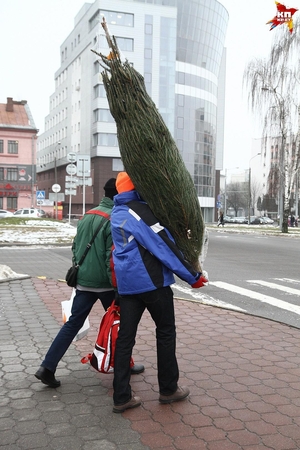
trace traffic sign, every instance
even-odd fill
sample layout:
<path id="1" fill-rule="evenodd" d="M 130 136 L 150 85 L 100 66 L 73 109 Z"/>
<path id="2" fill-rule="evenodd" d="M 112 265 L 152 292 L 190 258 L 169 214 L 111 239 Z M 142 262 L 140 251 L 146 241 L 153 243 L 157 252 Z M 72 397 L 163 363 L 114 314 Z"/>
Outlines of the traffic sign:
<path id="1" fill-rule="evenodd" d="M 216 206 L 217 208 L 221 208 L 222 206 L 221 202 L 217 202 Z"/>
<path id="2" fill-rule="evenodd" d="M 69 195 L 73 196 L 71 195 L 76 195 L 77 191 L 76 189 L 65 189 L 65 195 Z"/>
<path id="3" fill-rule="evenodd" d="M 65 194 L 63 193 L 49 193 L 49 200 L 52 202 L 56 202 L 56 201 L 60 202 L 61 201 L 65 201 Z"/>
<path id="4" fill-rule="evenodd" d="M 69 175 L 65 176 L 65 180 L 66 182 L 70 181 L 76 183 L 77 183 L 78 178 L 73 176 L 67 176 Z"/>
<path id="5" fill-rule="evenodd" d="M 60 192 L 61 188 L 62 187 L 58 184 L 54 184 L 53 186 L 52 184 L 52 190 L 55 194 L 56 193 Z"/>
<path id="6" fill-rule="evenodd" d="M 72 152 L 71 152 L 67 154 L 67 158 L 70 163 L 75 163 L 77 158 L 77 154 Z"/>
<path id="7" fill-rule="evenodd" d="M 90 177 L 88 177 L 84 179 L 82 178 L 78 178 L 76 181 L 77 186 L 85 185 L 86 186 L 92 186 L 92 178 Z"/>
<path id="8" fill-rule="evenodd" d="M 45 191 L 43 190 L 40 190 L 36 191 L 36 196 L 37 200 L 44 200 L 45 198 Z"/>
<path id="9" fill-rule="evenodd" d="M 65 184 L 65 188 L 70 189 L 74 188 L 75 190 L 77 185 L 75 181 L 73 183 L 73 181 L 71 182 L 66 182 Z"/>
<path id="10" fill-rule="evenodd" d="M 77 173 L 77 169 L 76 165 L 71 163 L 72 164 L 68 164 L 66 167 L 66 172 L 70 175 L 75 175 Z"/>
<path id="11" fill-rule="evenodd" d="M 90 165 L 91 159 L 90 155 L 83 155 L 77 154 L 77 175 L 83 177 L 83 176 L 86 177 L 90 176 Z"/>

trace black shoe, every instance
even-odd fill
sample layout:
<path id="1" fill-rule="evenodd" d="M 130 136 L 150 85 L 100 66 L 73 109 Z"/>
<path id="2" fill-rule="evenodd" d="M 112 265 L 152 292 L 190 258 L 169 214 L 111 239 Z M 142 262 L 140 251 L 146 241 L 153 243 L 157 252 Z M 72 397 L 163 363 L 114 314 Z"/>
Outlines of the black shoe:
<path id="1" fill-rule="evenodd" d="M 56 388 L 60 386 L 61 384 L 61 382 L 60 381 L 55 379 L 54 373 L 49 370 L 48 369 L 41 366 L 35 374 L 35 377 L 40 380 L 40 381 L 46 385 L 47 385 L 52 388 Z"/>
<path id="2" fill-rule="evenodd" d="M 134 364 L 134 365 L 131 369 L 131 374 L 139 374 L 143 372 L 144 372 L 145 368 L 144 365 L 140 364 Z"/>

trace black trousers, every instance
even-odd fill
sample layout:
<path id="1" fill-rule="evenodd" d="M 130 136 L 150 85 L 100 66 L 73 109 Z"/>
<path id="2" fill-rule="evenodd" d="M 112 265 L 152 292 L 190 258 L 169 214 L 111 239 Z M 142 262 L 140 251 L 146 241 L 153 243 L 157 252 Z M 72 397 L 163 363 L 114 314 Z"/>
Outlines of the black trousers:
<path id="1" fill-rule="evenodd" d="M 164 395 L 170 395 L 177 391 L 179 374 L 178 366 L 176 356 L 176 334 L 173 295 L 173 290 L 169 287 L 162 288 L 145 293 L 125 296 L 120 296 L 120 327 L 115 352 L 114 379 L 113 383 L 114 391 L 113 397 L 115 405 L 121 405 L 129 401 L 132 396 L 130 382 L 130 360 L 135 341 L 138 325 L 141 319 L 143 312 L 147 308 L 156 326 L 156 336 L 157 358 L 159 392 Z"/>

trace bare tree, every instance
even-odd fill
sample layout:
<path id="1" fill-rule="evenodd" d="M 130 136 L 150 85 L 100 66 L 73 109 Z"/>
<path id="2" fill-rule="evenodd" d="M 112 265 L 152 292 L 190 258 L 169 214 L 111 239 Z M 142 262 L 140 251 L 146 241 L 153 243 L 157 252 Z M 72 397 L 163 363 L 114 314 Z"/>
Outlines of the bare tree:
<path id="1" fill-rule="evenodd" d="M 254 178 L 251 182 L 251 189 L 250 204 L 250 208 L 253 215 L 255 212 L 255 207 L 257 204 L 258 199 L 262 194 L 262 190 L 261 183 L 255 179 Z"/>
<path id="2" fill-rule="evenodd" d="M 295 176 L 299 166 L 299 116 L 300 112 L 299 105 L 299 80 L 298 75 L 300 67 L 299 53 L 300 41 L 300 19 L 294 22 L 294 30 L 291 35 L 283 26 L 274 35 L 274 39 L 268 59 L 255 59 L 249 62 L 244 73 L 244 83 L 248 89 L 248 97 L 251 108 L 254 113 L 258 113 L 263 120 L 262 143 L 265 157 L 266 157 L 265 144 L 270 134 L 279 149 L 279 156 L 277 164 L 279 183 L 279 207 L 282 232 L 288 233 L 288 217 L 290 210 L 290 200 L 295 181 Z"/>
<path id="3" fill-rule="evenodd" d="M 248 195 L 247 184 L 242 182 L 239 182 L 235 183 L 231 183 L 228 185 L 227 194 L 227 206 L 232 208 L 236 211 L 235 212 L 236 217 L 238 214 L 238 210 L 241 208 L 245 209 L 246 207 L 247 209 Z"/>

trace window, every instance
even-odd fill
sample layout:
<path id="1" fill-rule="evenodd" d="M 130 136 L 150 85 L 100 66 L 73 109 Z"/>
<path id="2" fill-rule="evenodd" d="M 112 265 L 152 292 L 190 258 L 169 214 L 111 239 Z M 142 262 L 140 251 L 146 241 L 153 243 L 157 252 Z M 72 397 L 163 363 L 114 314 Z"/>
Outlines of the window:
<path id="1" fill-rule="evenodd" d="M 0 168 L 0 181 L 3 181 L 4 179 L 4 168 Z"/>
<path id="2" fill-rule="evenodd" d="M 114 121 L 114 119 L 112 115 L 111 114 L 109 109 L 103 109 L 99 108 L 101 109 L 96 109 L 94 112 L 94 121 L 97 122 L 97 121 L 102 122 L 108 122 L 113 123 Z"/>
<path id="3" fill-rule="evenodd" d="M 18 154 L 18 141 L 13 141 L 9 140 L 8 143 L 8 153 L 11 154 Z"/>
<path id="4" fill-rule="evenodd" d="M 114 133 L 97 133 L 99 134 L 94 134 L 93 139 L 94 137 L 94 145 L 104 146 L 117 147 L 118 145 L 117 135 Z"/>
<path id="5" fill-rule="evenodd" d="M 8 168 L 7 171 L 7 180 L 10 181 L 17 181 L 18 177 L 18 172 L 17 168 Z"/>
<path id="6" fill-rule="evenodd" d="M 3 209 L 3 197 L 0 197 L 0 208 Z"/>
<path id="7" fill-rule="evenodd" d="M 146 72 L 145 71 L 144 76 L 145 83 L 151 83 L 152 81 L 152 74 L 148 72 Z"/>
<path id="8" fill-rule="evenodd" d="M 115 159 L 115 157 L 112 161 L 112 170 L 118 172 L 124 171 L 124 167 L 121 159 Z"/>
<path id="9" fill-rule="evenodd" d="M 7 209 L 9 210 L 13 210 L 17 209 L 17 197 L 8 197 L 7 200 Z"/>
<path id="10" fill-rule="evenodd" d="M 153 33 L 152 24 L 145 24 L 145 34 L 152 35 Z"/>
<path id="11" fill-rule="evenodd" d="M 0 140 L 0 153 L 3 153 L 4 151 L 4 141 L 2 140 Z"/>
<path id="12" fill-rule="evenodd" d="M 95 98 L 99 97 L 101 98 L 105 98 L 106 96 L 106 92 L 103 84 L 99 84 L 94 87 L 94 94 Z M 99 67 L 101 66 L 98 63 Z"/>
<path id="13" fill-rule="evenodd" d="M 152 59 L 152 49 L 147 49 L 146 47 L 145 52 L 144 56 L 145 58 L 146 59 Z"/>
<path id="14" fill-rule="evenodd" d="M 92 30 L 95 26 L 101 22 L 103 17 L 105 17 L 106 22 L 109 24 L 125 26 L 132 27 L 134 26 L 134 15 L 132 14 L 117 11 L 99 10 L 98 10 L 91 19 L 89 23 L 90 23 L 90 30 Z"/>
<path id="15" fill-rule="evenodd" d="M 102 72 L 102 69 L 98 61 L 97 60 L 94 64 L 94 74 L 98 74 L 101 70 Z"/>
<path id="16" fill-rule="evenodd" d="M 116 40 L 119 48 L 121 51 L 128 51 L 133 52 L 134 50 L 134 41 L 132 38 L 120 37 L 116 36 Z M 103 48 L 107 48 L 107 41 L 105 36 L 104 35 L 100 35 L 98 41 L 100 47 Z"/>

